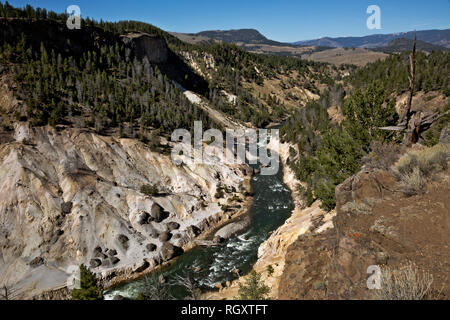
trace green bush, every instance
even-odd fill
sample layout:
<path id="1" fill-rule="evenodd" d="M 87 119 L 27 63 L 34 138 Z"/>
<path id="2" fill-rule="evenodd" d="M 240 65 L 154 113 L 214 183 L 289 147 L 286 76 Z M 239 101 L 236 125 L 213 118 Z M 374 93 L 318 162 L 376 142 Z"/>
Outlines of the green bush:
<path id="1" fill-rule="evenodd" d="M 436 145 L 439 143 L 441 134 L 443 129 L 450 123 L 450 114 L 448 114 L 437 122 L 423 135 L 424 141 L 423 143 L 427 146 L 431 147 Z M 444 112 L 449 111 L 450 109 L 450 105 L 448 105 L 444 110 Z"/>
<path id="2" fill-rule="evenodd" d="M 159 194 L 159 191 L 157 186 L 155 185 L 151 185 L 145 184 L 147 185 L 143 185 L 140 190 L 141 193 L 147 196 L 155 196 Z"/>
<path id="3" fill-rule="evenodd" d="M 80 289 L 74 289 L 72 292 L 72 300 L 103 300 L 103 289 L 96 277 L 91 271 L 83 265 L 80 265 Z"/>
<path id="4" fill-rule="evenodd" d="M 304 110 L 294 115 L 283 132 L 283 138 L 289 141 L 298 141 L 299 155 L 297 160 L 290 165 L 299 180 L 307 183 L 309 187 L 305 195 L 309 207 L 316 199 L 321 200 L 323 209 L 332 210 L 335 206 L 335 187 L 360 170 L 362 158 L 370 151 L 372 142 L 376 140 L 385 142 L 394 138 L 378 128 L 395 124 L 398 120 L 394 105 L 385 92 L 383 85 L 379 82 L 373 82 L 364 89 L 357 90 L 351 97 L 344 101 L 343 105 L 344 113 L 346 118 L 341 125 L 331 124 L 326 110 L 330 102 L 330 94 L 325 95 L 322 99 L 322 104 L 314 103 L 307 105 Z M 295 127 L 296 121 L 299 121 L 298 128 Z"/>
<path id="5" fill-rule="evenodd" d="M 270 292 L 270 288 L 261 280 L 261 274 L 260 274 L 253 270 L 250 274 L 248 278 L 245 282 L 245 284 L 241 284 L 238 292 L 238 296 L 239 300 L 250 300 L 254 301 L 261 300 L 266 300 Z"/>
<path id="6" fill-rule="evenodd" d="M 269 265 L 267 268 L 267 272 L 270 278 L 271 277 L 273 276 L 275 270 L 274 269 L 272 265 Z"/>

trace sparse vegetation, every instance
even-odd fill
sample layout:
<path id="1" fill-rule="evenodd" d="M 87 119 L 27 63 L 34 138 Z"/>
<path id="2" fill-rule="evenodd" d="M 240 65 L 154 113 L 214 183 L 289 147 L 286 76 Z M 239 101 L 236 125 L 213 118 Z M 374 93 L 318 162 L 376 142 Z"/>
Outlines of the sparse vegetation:
<path id="1" fill-rule="evenodd" d="M 371 145 L 371 150 L 369 154 L 362 158 L 362 163 L 366 168 L 371 169 L 378 169 L 389 170 L 398 160 L 402 152 L 402 146 L 393 142 L 387 143 L 382 143 L 379 141 L 374 141 Z"/>
<path id="2" fill-rule="evenodd" d="M 414 195 L 423 192 L 426 180 L 431 178 L 433 174 L 443 171 L 447 169 L 450 156 L 450 145 L 437 145 L 433 147 L 418 151 L 411 151 L 403 155 L 399 160 L 392 168 L 395 175 L 402 185 L 405 194 Z"/>
<path id="3" fill-rule="evenodd" d="M 386 267 L 382 270 L 381 277 L 381 289 L 375 291 L 375 297 L 379 300 L 423 300 L 427 298 L 431 291 L 431 287 L 433 283 L 433 276 L 427 272 L 419 270 L 415 264 L 411 263 L 408 263 L 397 269 Z"/>
<path id="4" fill-rule="evenodd" d="M 270 292 L 270 288 L 263 282 L 261 278 L 261 274 L 260 274 L 253 270 L 249 275 L 248 279 L 246 279 L 245 284 L 240 284 L 238 295 L 238 300 L 266 300 Z"/>
<path id="5" fill-rule="evenodd" d="M 91 272 L 88 268 L 81 264 L 80 269 L 80 289 L 74 289 L 72 292 L 72 300 L 103 300 L 103 289 L 99 282 L 94 273 Z"/>
<path id="6" fill-rule="evenodd" d="M 192 276 L 188 273 L 184 274 L 186 275 L 178 275 L 174 278 L 173 283 L 173 285 L 181 287 L 186 291 L 187 295 L 184 300 L 199 300 L 201 295 L 201 291 L 197 283 Z"/>
<path id="7" fill-rule="evenodd" d="M 216 199 L 220 199 L 224 198 L 225 194 L 223 185 L 220 183 L 219 183 L 216 188 L 216 192 L 215 197 Z"/>
<path id="8" fill-rule="evenodd" d="M 152 301 L 165 300 L 169 300 L 173 298 L 170 294 L 168 285 L 165 282 L 162 277 L 160 273 L 155 273 L 151 275 L 144 277 L 144 290 L 138 294 L 137 300 L 148 300 Z"/>
<path id="9" fill-rule="evenodd" d="M 159 191 L 157 186 L 156 185 L 152 185 L 146 184 L 147 185 L 143 185 L 140 190 L 141 193 L 147 196 L 155 196 L 159 194 Z"/>

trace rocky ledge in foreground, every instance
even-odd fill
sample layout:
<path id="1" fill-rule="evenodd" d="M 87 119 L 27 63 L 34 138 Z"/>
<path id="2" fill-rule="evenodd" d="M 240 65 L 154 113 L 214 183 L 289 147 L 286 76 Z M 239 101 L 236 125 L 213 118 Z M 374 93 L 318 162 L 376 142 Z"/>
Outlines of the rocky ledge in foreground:
<path id="1" fill-rule="evenodd" d="M 448 299 L 450 295 L 448 276 L 450 268 L 450 237 L 450 172 L 448 168 L 450 150 L 446 147 L 425 148 L 414 151 L 422 160 L 429 156 L 433 160 L 424 168 L 434 172 L 424 181 L 423 188 L 412 192 L 412 180 L 396 176 L 392 170 L 380 169 L 365 169 L 339 186 L 336 191 L 337 207 L 337 215 L 333 220 L 334 228 L 319 234 L 310 233 L 300 237 L 289 247 L 286 257 L 286 262 L 280 281 L 278 299 L 381 299 L 384 291 L 368 290 L 367 283 L 369 266 L 379 266 L 383 272 L 397 272 L 406 266 L 412 264 L 417 276 L 421 278 L 425 274 L 433 279 L 430 291 L 426 295 L 425 299 Z M 447 155 L 433 156 L 441 148 L 447 148 Z M 410 278 L 408 283 L 404 283 L 410 288 L 418 285 Z M 407 163 L 406 158 L 402 158 L 397 166 Z"/>

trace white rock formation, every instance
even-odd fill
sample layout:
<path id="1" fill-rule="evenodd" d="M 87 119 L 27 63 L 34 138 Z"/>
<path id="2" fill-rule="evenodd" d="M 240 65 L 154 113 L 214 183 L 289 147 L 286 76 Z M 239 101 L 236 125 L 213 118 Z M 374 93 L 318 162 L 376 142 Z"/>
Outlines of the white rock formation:
<path id="1" fill-rule="evenodd" d="M 82 264 L 90 265 L 92 259 L 99 259 L 103 264 L 93 270 L 105 276 L 113 271 L 122 272 L 139 269 L 146 260 L 151 268 L 160 254 L 162 243 L 155 235 L 166 231 L 168 222 L 177 222 L 181 227 L 172 232 L 171 244 L 181 247 L 190 243 L 191 225 L 204 230 L 219 219 L 222 213 L 214 197 L 219 178 L 225 186 L 237 188 L 245 177 L 241 167 L 226 166 L 219 163 L 212 165 L 175 165 L 170 157 L 153 152 L 145 145 L 135 140 L 106 137 L 78 129 L 66 129 L 60 132 L 48 127 L 32 128 L 22 123 L 15 126 L 15 142 L 0 145 L 0 250 L 0 284 L 9 284 L 21 289 L 27 299 L 45 290 L 64 286 L 68 276 L 66 271 L 70 268 Z M 150 213 L 155 204 L 167 212 L 168 217 L 160 223 L 150 221 L 144 224 L 139 218 L 144 212 Z M 140 192 L 140 188 L 146 184 L 158 186 L 161 196 L 149 198 Z M 116 259 L 111 260 L 106 249 L 117 250 Z M 151 252 L 145 247 L 151 243 L 157 245 L 157 250 Z M 95 252 L 96 247 L 103 249 L 101 253 Z"/>

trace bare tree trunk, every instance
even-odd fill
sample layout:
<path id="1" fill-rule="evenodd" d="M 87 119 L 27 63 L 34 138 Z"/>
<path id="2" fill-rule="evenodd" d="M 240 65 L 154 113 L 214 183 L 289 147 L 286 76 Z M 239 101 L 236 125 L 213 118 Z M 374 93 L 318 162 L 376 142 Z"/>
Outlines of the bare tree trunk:
<path id="1" fill-rule="evenodd" d="M 409 90 L 410 91 L 406 109 L 404 114 L 401 120 L 406 120 L 407 128 L 404 137 L 403 142 L 405 145 L 409 145 L 414 144 L 418 142 L 419 136 L 420 122 L 418 123 L 418 119 L 416 119 L 415 115 L 412 111 L 412 102 L 414 94 L 415 88 L 416 59 L 416 44 L 417 40 L 415 31 L 413 50 L 410 59 L 410 74 L 409 79 L 410 83 Z"/>

